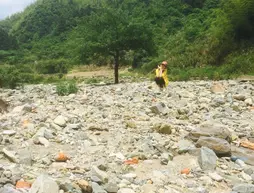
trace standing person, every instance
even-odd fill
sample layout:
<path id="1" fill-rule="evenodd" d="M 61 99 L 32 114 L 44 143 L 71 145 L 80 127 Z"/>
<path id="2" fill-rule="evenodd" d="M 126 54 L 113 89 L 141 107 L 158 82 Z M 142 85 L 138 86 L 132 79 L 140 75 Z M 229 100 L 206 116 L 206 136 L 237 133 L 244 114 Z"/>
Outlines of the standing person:
<path id="1" fill-rule="evenodd" d="M 167 71 L 167 61 L 163 61 L 159 66 L 158 64 L 158 67 L 155 72 L 156 72 L 155 83 L 156 81 L 156 83 L 160 88 L 164 88 L 168 86 L 169 80 L 168 82 Z"/>

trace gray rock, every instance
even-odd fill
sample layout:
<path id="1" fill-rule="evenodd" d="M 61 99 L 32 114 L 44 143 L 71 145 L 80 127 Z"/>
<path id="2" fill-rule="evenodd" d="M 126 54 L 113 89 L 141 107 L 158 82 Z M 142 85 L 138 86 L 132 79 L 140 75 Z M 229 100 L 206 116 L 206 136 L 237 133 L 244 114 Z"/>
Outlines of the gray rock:
<path id="1" fill-rule="evenodd" d="M 247 166 L 246 165 L 244 161 L 240 159 L 237 159 L 235 162 L 236 164 L 243 168 Z"/>
<path id="2" fill-rule="evenodd" d="M 49 142 L 46 138 L 42 137 L 38 137 L 38 139 L 39 143 L 45 146 L 45 147 L 49 147 L 50 143 Z"/>
<path id="3" fill-rule="evenodd" d="M 91 177 L 91 181 L 95 182 L 99 184 L 103 183 L 102 182 L 102 181 L 99 177 L 92 175 Z"/>
<path id="4" fill-rule="evenodd" d="M 226 101 L 225 100 L 223 97 L 217 97 L 215 98 L 214 98 L 212 102 L 212 106 L 216 107 L 220 107 L 218 106 L 225 104 Z"/>
<path id="5" fill-rule="evenodd" d="M 195 191 L 195 193 L 208 193 L 207 189 L 203 187 L 198 187 Z"/>
<path id="6" fill-rule="evenodd" d="M 252 181 L 254 181 L 254 174 L 251 175 Z"/>
<path id="7" fill-rule="evenodd" d="M 201 136 L 198 140 L 196 144 L 197 147 L 207 147 L 211 149 L 219 156 L 230 156 L 231 152 L 231 148 L 229 143 L 224 139 L 212 137 L 205 137 Z"/>
<path id="8" fill-rule="evenodd" d="M 5 187 L 0 188 L 0 193 L 19 193 L 21 192 L 17 190 L 13 187 L 7 186 L 3 186 Z"/>
<path id="9" fill-rule="evenodd" d="M 212 137 L 221 138 L 226 140 L 230 142 L 231 140 L 231 134 L 228 128 L 224 125 L 217 123 L 216 123 L 212 121 L 208 121 L 200 125 L 200 127 L 196 129 L 191 131 L 187 137 L 194 141 L 196 141 L 198 140 L 200 136 Z"/>
<path id="10" fill-rule="evenodd" d="M 215 172 L 211 172 L 210 174 L 209 172 L 209 175 L 212 179 L 216 181 L 221 182 L 223 179 L 220 175 Z"/>
<path id="11" fill-rule="evenodd" d="M 117 192 L 119 189 L 117 185 L 118 184 L 112 183 L 111 182 L 105 185 L 105 190 L 109 193 L 117 193 Z"/>
<path id="12" fill-rule="evenodd" d="M 1 177 L 0 179 L 0 183 L 2 186 L 8 183 L 11 183 L 11 179 L 5 177 Z"/>
<path id="13" fill-rule="evenodd" d="M 198 158 L 198 162 L 200 166 L 203 170 L 214 170 L 216 167 L 217 161 L 217 157 L 213 150 L 210 149 L 206 147 L 202 147 L 200 153 L 199 157 Z"/>
<path id="14" fill-rule="evenodd" d="M 247 98 L 243 95 L 239 94 L 237 95 L 233 95 L 233 98 L 237 100 L 243 101 Z"/>
<path id="15" fill-rule="evenodd" d="M 254 166 L 254 151 L 246 148 L 242 148 L 231 146 L 231 148 L 232 158 L 233 156 L 237 159 L 240 159 L 246 163 L 247 164 Z"/>
<path id="16" fill-rule="evenodd" d="M 235 185 L 232 190 L 238 193 L 254 193 L 254 185 L 252 184 L 237 184 L 239 185 Z"/>
<path id="17" fill-rule="evenodd" d="M 19 160 L 16 154 L 16 152 L 5 149 L 7 148 L 2 148 L 4 149 L 2 150 L 5 156 L 11 161 L 15 163 L 19 163 Z"/>
<path id="18" fill-rule="evenodd" d="M 189 150 L 194 149 L 195 149 L 195 145 L 190 141 L 186 140 L 180 140 L 177 145 L 178 147 L 178 152 L 179 154 L 188 152 Z"/>
<path id="19" fill-rule="evenodd" d="M 165 104 L 161 102 L 159 103 L 158 103 L 154 106 L 153 106 L 149 109 L 155 114 L 163 114 L 164 115 L 168 113 L 169 111 L 169 110 Z"/>
<path id="20" fill-rule="evenodd" d="M 21 113 L 23 111 L 24 107 L 24 105 L 20 106 L 17 106 L 13 108 L 12 113 Z"/>
<path id="21" fill-rule="evenodd" d="M 2 177 L 5 177 L 9 179 L 12 177 L 12 172 L 9 170 L 5 170 L 2 175 L 4 176 Z"/>
<path id="22" fill-rule="evenodd" d="M 138 176 L 134 173 L 129 173 L 122 175 L 122 178 L 128 180 L 128 181 L 132 181 Z"/>
<path id="23" fill-rule="evenodd" d="M 94 182 L 92 182 L 92 185 L 93 193 L 107 193 L 100 185 Z"/>
<path id="24" fill-rule="evenodd" d="M 33 162 L 31 150 L 29 149 L 21 149 L 20 151 L 19 149 L 18 155 L 19 159 L 19 163 L 22 164 L 30 166 L 32 166 Z"/>
<path id="25" fill-rule="evenodd" d="M 101 170 L 96 166 L 92 166 L 92 173 L 96 176 L 100 178 L 104 183 L 107 183 L 108 181 L 108 174 L 105 172 Z"/>
<path id="26" fill-rule="evenodd" d="M 53 129 L 58 130 L 59 130 L 59 131 L 63 129 L 58 125 L 54 123 L 52 123 L 50 124 Z"/>
<path id="27" fill-rule="evenodd" d="M 50 131 L 52 130 L 46 129 L 45 128 L 44 135 L 41 137 L 45 137 L 47 140 L 55 138 L 54 137 L 54 132 Z"/>
<path id="28" fill-rule="evenodd" d="M 251 181 L 252 181 L 252 177 L 244 172 L 241 172 L 241 176 L 246 182 Z"/>
<path id="29" fill-rule="evenodd" d="M 74 130 L 78 130 L 81 129 L 82 126 L 81 123 L 76 123 L 78 124 L 69 124 L 67 127 Z"/>
<path id="30" fill-rule="evenodd" d="M 160 161 L 161 159 L 161 164 L 166 165 L 168 164 L 168 161 L 173 159 L 173 155 L 172 155 L 169 153 L 162 153 L 161 156 Z"/>
<path id="31" fill-rule="evenodd" d="M 32 185 L 31 190 L 30 188 L 29 193 L 57 193 L 59 190 L 59 188 L 56 182 L 47 175 L 45 174 L 43 174 L 39 176 Z"/>

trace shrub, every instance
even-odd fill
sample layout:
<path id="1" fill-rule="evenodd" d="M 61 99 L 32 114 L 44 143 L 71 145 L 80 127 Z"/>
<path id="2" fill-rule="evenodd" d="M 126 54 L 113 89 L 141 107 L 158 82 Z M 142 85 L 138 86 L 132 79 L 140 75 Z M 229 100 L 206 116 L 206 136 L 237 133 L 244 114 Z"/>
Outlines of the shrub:
<path id="1" fill-rule="evenodd" d="M 0 87 L 5 87 L 10 88 L 12 89 L 16 87 L 19 82 L 21 82 L 21 80 L 20 78 L 18 69 L 17 69 L 13 66 L 4 66 L 0 68 Z"/>
<path id="2" fill-rule="evenodd" d="M 57 90 L 57 94 L 61 96 L 69 95 L 69 94 L 73 93 L 77 93 L 78 89 L 76 83 L 77 82 L 72 81 L 70 82 L 62 82 L 58 84 L 56 88 Z"/>
<path id="3" fill-rule="evenodd" d="M 98 78 L 90 78 L 84 81 L 86 82 L 84 83 L 88 84 L 92 84 L 99 83 L 101 80 Z"/>
<path id="4" fill-rule="evenodd" d="M 59 60 L 47 60 L 39 61 L 36 66 L 36 69 L 38 73 L 45 74 L 52 74 L 61 73 L 66 74 L 68 72 L 68 68 L 69 68 L 66 60 L 62 59 L 57 59 Z"/>

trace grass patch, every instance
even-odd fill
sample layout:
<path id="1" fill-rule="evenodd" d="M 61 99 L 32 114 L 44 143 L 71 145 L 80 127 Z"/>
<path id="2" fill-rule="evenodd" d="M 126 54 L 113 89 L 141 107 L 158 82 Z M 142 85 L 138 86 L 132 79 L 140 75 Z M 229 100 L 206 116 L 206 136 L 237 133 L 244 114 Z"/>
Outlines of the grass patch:
<path id="1" fill-rule="evenodd" d="M 78 88 L 75 81 L 65 81 L 58 83 L 58 84 L 56 88 L 57 94 L 61 96 L 65 96 L 73 93 L 77 93 L 78 92 Z"/>

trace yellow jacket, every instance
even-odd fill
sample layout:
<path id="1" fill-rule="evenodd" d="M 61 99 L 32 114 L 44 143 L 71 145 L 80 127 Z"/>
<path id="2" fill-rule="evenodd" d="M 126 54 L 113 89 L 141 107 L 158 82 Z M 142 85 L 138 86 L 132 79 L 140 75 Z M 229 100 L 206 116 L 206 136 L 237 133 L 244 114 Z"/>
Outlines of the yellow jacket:
<path id="1" fill-rule="evenodd" d="M 156 77 L 162 77 L 163 78 L 165 82 L 165 86 L 167 87 L 169 83 L 168 77 L 167 74 L 167 70 L 166 68 L 163 72 L 161 68 L 162 67 L 158 67 L 156 70 Z"/>

